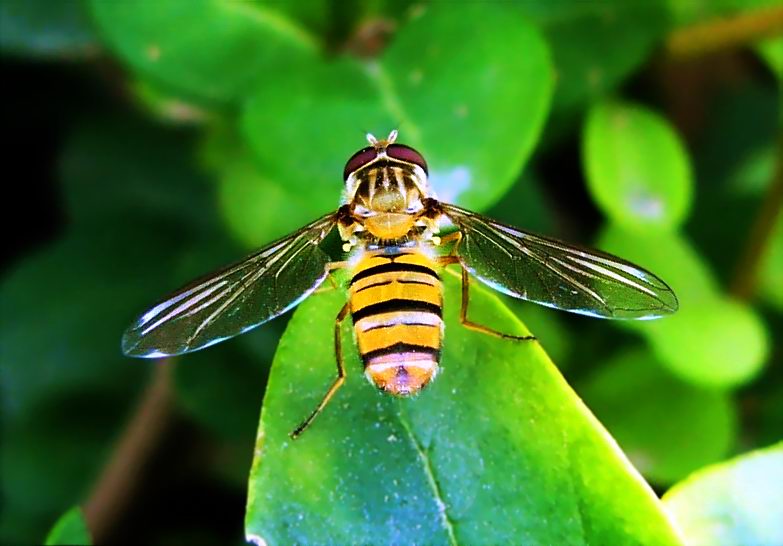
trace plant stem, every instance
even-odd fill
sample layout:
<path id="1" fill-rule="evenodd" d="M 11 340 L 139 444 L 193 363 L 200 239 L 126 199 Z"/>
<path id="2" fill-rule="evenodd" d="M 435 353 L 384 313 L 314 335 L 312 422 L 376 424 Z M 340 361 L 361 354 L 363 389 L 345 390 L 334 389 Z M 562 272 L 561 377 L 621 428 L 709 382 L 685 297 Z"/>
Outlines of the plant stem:
<path id="1" fill-rule="evenodd" d="M 744 12 L 731 17 L 712 20 L 679 29 L 672 32 L 667 39 L 665 45 L 666 54 L 669 58 L 680 60 L 694 57 L 717 51 L 747 44 L 783 33 L 783 6 L 773 6 Z"/>
<path id="2" fill-rule="evenodd" d="M 745 248 L 745 252 L 739 262 L 730 291 L 734 296 L 740 299 L 748 299 L 753 295 L 757 278 L 758 268 L 775 227 L 778 218 L 783 208 L 783 136 L 778 143 L 775 171 L 771 183 L 763 200 L 758 214 L 750 232 Z"/>
<path id="3" fill-rule="evenodd" d="M 171 380 L 172 363 L 166 360 L 158 363 L 155 368 L 152 377 L 115 448 L 111 457 L 102 470 L 84 506 L 84 514 L 95 543 L 102 543 L 108 533 L 130 501 L 139 481 L 139 475 L 170 422 L 172 403 Z"/>

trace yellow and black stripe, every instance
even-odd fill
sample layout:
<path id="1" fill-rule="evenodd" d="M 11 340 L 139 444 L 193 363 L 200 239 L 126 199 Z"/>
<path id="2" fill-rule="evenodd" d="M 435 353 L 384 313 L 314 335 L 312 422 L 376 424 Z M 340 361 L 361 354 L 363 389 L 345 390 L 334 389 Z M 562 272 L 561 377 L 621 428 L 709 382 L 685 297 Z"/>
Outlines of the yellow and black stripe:
<path id="1" fill-rule="evenodd" d="M 354 270 L 350 288 L 350 305 L 359 352 L 363 360 L 368 377 L 381 388 L 394 394 L 403 395 L 414 394 L 430 381 L 437 371 L 442 340 L 442 289 L 436 265 L 430 258 L 415 249 L 402 249 L 397 253 L 390 253 L 388 249 L 381 252 L 369 252 L 359 260 Z"/>

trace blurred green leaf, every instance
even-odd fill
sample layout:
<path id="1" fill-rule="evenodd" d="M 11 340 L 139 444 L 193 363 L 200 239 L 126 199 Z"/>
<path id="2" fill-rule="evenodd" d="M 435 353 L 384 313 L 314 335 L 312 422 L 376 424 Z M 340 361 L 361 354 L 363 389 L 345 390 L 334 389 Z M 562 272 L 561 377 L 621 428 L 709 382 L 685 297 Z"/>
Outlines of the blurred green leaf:
<path id="1" fill-rule="evenodd" d="M 762 41 L 757 45 L 757 49 L 762 57 L 766 62 L 778 80 L 779 84 L 783 86 L 783 36 Z"/>
<path id="2" fill-rule="evenodd" d="M 764 300 L 775 307 L 780 311 L 783 311 L 783 277 L 783 214 L 779 214 L 776 225 L 768 243 L 759 268 L 759 293 Z"/>
<path id="3" fill-rule="evenodd" d="M 609 226 L 600 237 L 600 247 L 637 263 L 661 276 L 674 290 L 680 300 L 680 309 L 674 315 L 653 321 L 622 323 L 622 326 L 636 330 L 647 337 L 662 364 L 683 380 L 709 388 L 728 388 L 746 383 L 756 377 L 769 356 L 769 339 L 765 326 L 758 315 L 749 305 L 729 299 L 720 293 L 710 271 L 686 241 L 676 234 L 644 234 L 627 231 L 615 226 Z"/>
<path id="4" fill-rule="evenodd" d="M 4 54 L 71 59 L 91 56 L 97 52 L 98 44 L 82 2 L 75 0 L 71 1 L 53 2 L 46 0 L 3 0 L 0 4 L 0 49 Z"/>
<path id="5" fill-rule="evenodd" d="M 593 544 L 679 544 L 679 540 L 653 494 L 569 387 L 537 344 L 504 341 L 462 328 L 458 322 L 459 282 L 446 273 L 446 334 L 441 375 L 423 394 L 409 401 L 379 395 L 362 377 L 359 360 L 345 328 L 347 382 L 299 441 L 292 442 L 287 434 L 316 406 L 334 376 L 333 319 L 346 297 L 340 290 L 308 298 L 294 315 L 278 347 L 265 399 L 249 486 L 246 534 L 254 543 L 301 542 L 360 543 L 364 542 L 469 543 L 503 542 Z M 496 298 L 477 287 L 470 298 L 472 319 L 519 335 L 527 331 Z"/>
<path id="6" fill-rule="evenodd" d="M 404 25 L 380 60 L 363 64 L 355 60 L 342 58 L 330 64 L 314 63 L 309 70 L 282 76 L 260 87 L 248 104 L 241 124 L 264 175 L 289 193 L 306 197 L 306 210 L 310 218 L 336 207 L 341 186 L 340 174 L 347 158 L 363 145 L 366 130 L 383 137 L 393 128 L 400 128 L 400 140 L 420 149 L 429 162 L 431 182 L 441 198 L 481 209 L 496 201 L 514 180 L 535 144 L 547 112 L 552 81 L 545 44 L 532 27 L 503 6 L 431 6 L 417 18 Z M 478 20 L 488 32 L 475 32 Z M 242 216 L 255 218 L 252 208 Z"/>
<path id="7" fill-rule="evenodd" d="M 671 230 L 680 226 L 686 217 L 690 208 L 692 188 L 691 172 L 688 156 L 676 133 L 664 118 L 639 105 L 614 101 L 605 101 L 595 105 L 589 113 L 583 135 L 583 160 L 590 191 L 596 203 L 614 222 L 625 227 L 652 230 Z"/>
<path id="8" fill-rule="evenodd" d="M 610 92 L 645 61 L 669 26 L 668 2 L 657 0 L 645 0 L 641 2 L 572 2 L 568 1 L 542 2 L 519 2 L 515 5 L 542 29 L 551 48 L 556 77 L 556 86 L 552 109 L 557 113 L 567 112 L 586 104 L 589 100 L 599 98 Z"/>
<path id="9" fill-rule="evenodd" d="M 45 544 L 48 546 L 61 545 L 91 545 L 92 541 L 81 509 L 78 506 L 71 509 L 67 512 L 57 521 L 52 529 L 47 536 Z"/>
<path id="10" fill-rule="evenodd" d="M 222 2 L 218 0 L 195 0 L 187 2 L 164 0 L 156 2 L 125 2 L 90 0 L 93 17 L 107 45 L 135 70 L 166 88 L 190 98 L 211 102 L 226 102 L 238 100 L 256 84 L 265 81 L 268 75 L 292 70 L 316 56 L 318 47 L 313 37 L 270 5 L 245 2 Z"/>
<path id="11" fill-rule="evenodd" d="M 697 546 L 734 546 L 738 544 L 758 546 L 776 546 L 783 543 L 783 519 L 781 515 L 783 500 L 783 443 L 779 443 L 768 448 L 754 451 L 726 462 L 708 467 L 694 474 L 668 491 L 662 498 L 667 511 L 672 514 L 688 543 Z"/>
<path id="12" fill-rule="evenodd" d="M 664 371 L 649 352 L 642 349 L 631 349 L 623 352 L 597 371 L 578 389 L 581 395 L 643 475 L 656 483 L 672 483 L 704 465 L 722 460 L 728 453 L 733 444 L 737 417 L 729 394 L 694 387 L 671 376 Z"/>

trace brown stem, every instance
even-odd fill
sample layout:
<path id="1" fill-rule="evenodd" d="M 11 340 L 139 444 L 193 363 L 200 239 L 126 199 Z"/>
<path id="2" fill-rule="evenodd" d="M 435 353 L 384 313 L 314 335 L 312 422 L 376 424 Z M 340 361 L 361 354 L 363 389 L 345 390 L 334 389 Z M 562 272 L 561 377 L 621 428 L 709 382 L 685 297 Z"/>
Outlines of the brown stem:
<path id="1" fill-rule="evenodd" d="M 156 365 L 150 382 L 146 388 L 130 420 L 118 442 L 111 457 L 100 474 L 84 506 L 84 514 L 95 543 L 103 543 L 107 534 L 129 503 L 137 486 L 139 475 L 170 422 L 172 403 L 171 380 L 172 362 L 162 361 Z"/>
<path id="2" fill-rule="evenodd" d="M 783 33 L 783 6 L 772 6 L 743 12 L 731 17 L 712 20 L 675 30 L 670 34 L 665 43 L 665 51 L 668 57 L 677 60 L 690 58 L 723 49 L 739 46 Z"/>
<path id="3" fill-rule="evenodd" d="M 745 246 L 745 251 L 739 262 L 730 291 L 736 298 L 747 299 L 753 295 L 757 278 L 758 268 L 773 232 L 778 218 L 783 208 L 783 137 L 779 139 L 776 160 L 775 172 L 771 183 L 768 189 Z"/>

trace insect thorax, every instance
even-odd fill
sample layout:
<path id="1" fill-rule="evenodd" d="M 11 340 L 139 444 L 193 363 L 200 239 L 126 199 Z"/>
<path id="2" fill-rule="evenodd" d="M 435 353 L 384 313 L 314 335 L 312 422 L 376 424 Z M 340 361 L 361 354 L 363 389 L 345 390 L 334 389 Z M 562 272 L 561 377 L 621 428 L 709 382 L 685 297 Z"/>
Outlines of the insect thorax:
<path id="1" fill-rule="evenodd" d="M 418 166 L 394 161 L 380 161 L 359 170 L 351 175 L 346 190 L 346 201 L 351 207 L 354 215 L 362 226 L 371 236 L 380 240 L 399 240 L 408 235 L 415 226 L 417 218 L 423 207 L 423 199 L 430 196 L 426 175 Z"/>

